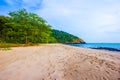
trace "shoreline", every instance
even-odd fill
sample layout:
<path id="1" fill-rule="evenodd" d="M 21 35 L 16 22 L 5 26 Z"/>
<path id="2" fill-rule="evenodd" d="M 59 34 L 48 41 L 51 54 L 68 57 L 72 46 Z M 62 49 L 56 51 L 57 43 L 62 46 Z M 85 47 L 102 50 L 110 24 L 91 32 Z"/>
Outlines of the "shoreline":
<path id="1" fill-rule="evenodd" d="M 86 47 L 78 46 L 70 44 L 68 44 L 68 45 L 76 47 L 87 48 L 99 50 L 111 51 L 116 52 L 120 52 L 120 49 L 116 48 L 104 47 Z"/>
<path id="2" fill-rule="evenodd" d="M 99 48 L 90 48 L 93 49 L 100 50 L 107 51 L 120 53 L 120 50 L 119 49 L 111 48 L 101 47 L 97 47 Z"/>
<path id="3" fill-rule="evenodd" d="M 77 47 L 61 44 L 43 44 L 38 46 L 22 47 L 12 47 L 12 50 L 4 51 L 0 51 L 0 80 L 119 80 L 120 78 L 120 54 L 119 54 L 116 52 L 112 52 L 108 51 L 98 50 L 86 48 Z"/>

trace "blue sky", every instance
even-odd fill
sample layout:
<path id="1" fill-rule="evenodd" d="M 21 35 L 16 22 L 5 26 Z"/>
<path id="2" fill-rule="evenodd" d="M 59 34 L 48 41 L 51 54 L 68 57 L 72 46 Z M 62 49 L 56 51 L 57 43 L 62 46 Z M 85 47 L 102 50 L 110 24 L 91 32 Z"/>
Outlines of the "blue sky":
<path id="1" fill-rule="evenodd" d="M 42 17 L 47 20 L 47 22 L 53 26 L 53 28 L 65 31 L 75 35 L 82 38 L 87 42 L 114 42 L 119 43 L 120 41 L 120 0 L 1 0 L 0 3 L 0 15 L 8 15 L 6 14 L 10 11 L 13 11 L 19 9 L 25 8 L 26 9 L 30 12 L 36 13 Z"/>

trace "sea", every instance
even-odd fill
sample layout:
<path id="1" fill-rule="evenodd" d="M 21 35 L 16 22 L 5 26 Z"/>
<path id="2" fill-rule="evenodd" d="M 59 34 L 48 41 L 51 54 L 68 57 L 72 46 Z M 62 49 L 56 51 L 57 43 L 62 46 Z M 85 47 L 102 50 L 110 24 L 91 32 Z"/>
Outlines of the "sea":
<path id="1" fill-rule="evenodd" d="M 79 43 L 75 44 L 70 44 L 70 45 L 79 47 L 90 48 L 95 49 L 104 50 L 115 51 L 120 52 L 120 43 L 86 43 L 84 44 Z"/>

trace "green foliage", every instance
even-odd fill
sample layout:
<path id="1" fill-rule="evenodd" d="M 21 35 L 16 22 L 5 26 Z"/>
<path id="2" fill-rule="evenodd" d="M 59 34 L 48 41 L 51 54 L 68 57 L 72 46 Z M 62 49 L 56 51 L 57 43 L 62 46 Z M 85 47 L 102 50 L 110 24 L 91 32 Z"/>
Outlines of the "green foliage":
<path id="1" fill-rule="evenodd" d="M 24 9 L 21 10 L 15 11 L 9 13 L 9 16 L 11 17 L 1 16 L 0 17 L 0 36 L 2 39 L 2 40 L 7 42 L 8 43 L 27 43 L 25 44 L 32 43 L 47 43 L 52 41 L 50 39 L 54 38 L 51 35 L 51 29 L 50 25 L 48 25 L 46 21 L 37 15 L 33 13 L 29 13 Z"/>
<path id="2" fill-rule="evenodd" d="M 0 37 L 4 36 L 1 34 L 3 34 L 2 31 L 3 29 L 7 28 L 6 24 L 11 22 L 11 19 L 9 17 L 1 16 L 0 17 Z"/>
<path id="3" fill-rule="evenodd" d="M 83 40 L 73 35 L 63 31 L 55 30 L 53 28 L 52 32 L 52 36 L 58 41 L 56 42 L 63 43 L 78 43 L 85 42 Z"/>

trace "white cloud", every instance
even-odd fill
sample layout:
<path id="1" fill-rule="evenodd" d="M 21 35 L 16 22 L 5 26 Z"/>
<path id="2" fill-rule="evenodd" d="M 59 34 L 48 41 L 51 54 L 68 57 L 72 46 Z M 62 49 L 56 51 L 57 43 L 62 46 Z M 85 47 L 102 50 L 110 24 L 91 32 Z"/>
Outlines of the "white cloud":
<path id="1" fill-rule="evenodd" d="M 19 1 L 17 0 L 5 0 L 7 4 L 8 3 L 10 5 L 14 5 L 16 1 Z"/>
<path id="2" fill-rule="evenodd" d="M 54 28 L 66 31 L 78 36 L 82 37 L 84 39 L 89 42 L 99 42 L 99 40 L 103 41 L 104 42 L 111 42 L 110 38 L 114 39 L 111 41 L 117 42 L 119 41 L 120 43 L 120 38 L 116 37 L 120 35 L 120 4 L 120 0 L 23 0 L 22 3 L 22 7 L 24 7 L 28 9 L 33 11 L 47 20 L 49 24 L 51 24 Z M 14 0 L 5 0 L 10 4 L 15 4 Z M 31 8 L 36 8 L 35 10 Z M 15 0 L 17 1 L 19 0 Z"/>
<path id="3" fill-rule="evenodd" d="M 94 1 L 84 0 L 85 1 L 79 0 L 70 0 L 72 1 L 66 0 L 62 0 L 58 1 L 54 0 L 48 1 L 50 0 L 45 0 L 43 1 L 45 5 L 43 9 L 41 11 L 41 9 L 36 12 L 37 14 L 41 15 L 48 20 L 48 22 L 54 26 L 54 28 L 58 29 L 62 29 L 69 32 L 84 38 L 87 41 L 92 42 L 94 41 L 99 42 L 99 40 L 103 41 L 103 42 L 107 41 L 111 41 L 108 39 L 114 37 L 114 40 L 112 41 L 116 41 L 120 40 L 120 39 L 116 40 L 115 35 L 110 35 L 110 31 L 112 33 L 119 32 L 120 28 L 119 24 L 120 20 L 120 14 L 119 16 L 120 11 L 119 6 L 120 8 L 120 1 L 116 0 L 103 0 L 96 2 L 98 1 L 92 0 Z M 120 33 L 116 34 L 116 35 L 120 35 Z M 95 37 L 91 37 L 94 35 L 96 35 Z M 97 37 L 98 35 L 99 37 L 99 38 Z"/>
<path id="4" fill-rule="evenodd" d="M 19 9 L 25 8 L 25 9 L 33 11 L 35 9 L 36 10 L 37 9 L 41 9 L 43 5 L 42 2 L 44 0 L 34 0 L 36 1 L 32 0 L 5 0 L 5 1 L 9 6 L 11 9 L 12 10 L 16 9 L 14 10 Z"/>
<path id="5" fill-rule="evenodd" d="M 95 16 L 95 21 L 94 19 L 96 26 L 104 26 L 111 25 L 116 23 L 116 16 L 115 15 L 105 14 L 101 13 L 97 13 Z"/>
<path id="6" fill-rule="evenodd" d="M 41 8 L 42 2 L 44 0 L 23 0 L 23 3 L 24 7 L 31 8 L 31 7 L 35 7 L 39 9 L 40 6 Z"/>

